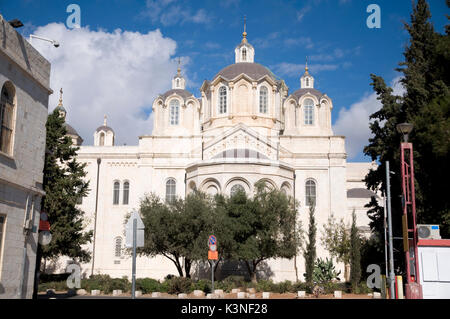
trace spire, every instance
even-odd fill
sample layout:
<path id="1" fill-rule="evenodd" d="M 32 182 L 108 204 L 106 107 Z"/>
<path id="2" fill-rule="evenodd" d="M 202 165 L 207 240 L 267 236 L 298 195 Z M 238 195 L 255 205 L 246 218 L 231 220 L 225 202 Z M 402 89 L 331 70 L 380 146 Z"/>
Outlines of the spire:
<path id="1" fill-rule="evenodd" d="M 103 125 L 106 126 L 107 126 L 107 116 L 105 113 L 104 117 L 104 121 Z"/>
<path id="2" fill-rule="evenodd" d="M 62 106 L 62 87 L 59 91 L 59 102 L 58 106 Z"/>
<path id="3" fill-rule="evenodd" d="M 179 56 L 178 61 L 177 76 L 179 76 L 180 78 L 181 74 L 181 68 L 180 67 L 181 61 Z"/>
<path id="4" fill-rule="evenodd" d="M 247 38 L 245 37 L 247 37 L 246 26 L 246 15 L 244 15 L 244 30 L 242 34 L 243 37 L 242 42 L 245 43 L 247 42 Z"/>
<path id="5" fill-rule="evenodd" d="M 306 57 L 305 69 L 305 73 L 303 75 L 300 79 L 300 87 L 303 88 L 314 88 L 314 79 L 312 75 L 310 73 L 309 75 L 308 61 L 308 57 Z"/>
<path id="6" fill-rule="evenodd" d="M 178 57 L 178 64 L 177 73 L 172 80 L 172 89 L 185 89 L 185 80 L 183 76 L 181 74 L 181 59 L 182 58 Z"/>

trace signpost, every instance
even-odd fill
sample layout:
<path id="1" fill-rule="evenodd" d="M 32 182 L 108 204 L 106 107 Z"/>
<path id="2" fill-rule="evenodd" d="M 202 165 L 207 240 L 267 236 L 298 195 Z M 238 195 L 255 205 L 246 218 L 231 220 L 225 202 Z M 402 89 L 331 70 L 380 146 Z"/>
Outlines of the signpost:
<path id="1" fill-rule="evenodd" d="M 214 293 L 214 268 L 218 259 L 217 243 L 217 239 L 214 235 L 210 235 L 208 241 L 209 250 L 208 253 L 208 260 L 210 260 L 211 269 L 212 287 L 212 293 Z"/>
<path id="2" fill-rule="evenodd" d="M 136 247 L 144 247 L 144 224 L 137 211 L 133 211 L 126 225 L 126 248 L 133 248 L 132 261 L 132 299 L 135 299 L 136 277 Z"/>

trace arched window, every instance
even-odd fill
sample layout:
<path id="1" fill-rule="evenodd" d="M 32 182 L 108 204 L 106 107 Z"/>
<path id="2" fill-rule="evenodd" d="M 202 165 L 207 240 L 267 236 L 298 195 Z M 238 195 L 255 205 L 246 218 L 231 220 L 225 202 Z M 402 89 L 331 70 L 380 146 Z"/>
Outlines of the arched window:
<path id="1" fill-rule="evenodd" d="M 178 125 L 179 123 L 179 101 L 174 99 L 170 103 L 170 124 L 173 125 Z"/>
<path id="2" fill-rule="evenodd" d="M 245 190 L 243 186 L 239 184 L 236 184 L 232 186 L 230 191 L 230 195 L 233 196 L 238 192 L 245 192 Z"/>
<path id="3" fill-rule="evenodd" d="M 15 90 L 11 83 L 5 83 L 2 88 L 1 92 L 0 103 L 0 151 L 7 154 L 11 154 L 11 147 L 13 135 L 13 130 L 14 100 Z"/>
<path id="4" fill-rule="evenodd" d="M 309 87 L 310 83 L 309 85 L 310 82 L 310 79 L 308 78 L 306 78 L 306 87 Z"/>
<path id="5" fill-rule="evenodd" d="M 260 98 L 259 100 L 260 104 L 259 109 L 260 113 L 267 113 L 268 109 L 268 91 L 266 87 L 264 86 L 263 85 L 260 89 Z"/>
<path id="6" fill-rule="evenodd" d="M 125 183 L 124 181 L 123 190 L 123 205 L 128 205 L 129 201 L 129 183 L 127 180 Z"/>
<path id="7" fill-rule="evenodd" d="M 304 124 L 307 125 L 313 125 L 314 113 L 314 101 L 311 99 L 306 99 L 304 102 Z"/>
<path id="8" fill-rule="evenodd" d="M 102 132 L 101 131 L 100 138 L 100 146 L 104 146 L 105 140 L 105 134 Z"/>
<path id="9" fill-rule="evenodd" d="M 180 79 L 177 79 L 176 82 L 176 86 L 179 87 L 180 87 Z"/>
<path id="10" fill-rule="evenodd" d="M 118 258 L 122 257 L 122 238 L 120 237 L 116 237 L 114 243 L 114 245 L 115 257 Z"/>
<path id="11" fill-rule="evenodd" d="M 170 203 L 174 201 L 176 198 L 176 181 L 172 178 L 170 178 L 166 183 L 166 202 Z"/>
<path id="12" fill-rule="evenodd" d="M 222 114 L 227 112 L 227 90 L 225 86 L 222 86 L 219 90 L 219 113 Z"/>
<path id="13" fill-rule="evenodd" d="M 118 205 L 119 203 L 120 184 L 117 180 L 115 183 L 114 181 L 113 196 L 113 205 Z"/>
<path id="14" fill-rule="evenodd" d="M 242 51 L 242 61 L 245 62 L 247 58 L 247 52 L 246 48 L 243 48 Z"/>
<path id="15" fill-rule="evenodd" d="M 305 193 L 306 195 L 305 202 L 307 206 L 315 205 L 316 203 L 316 185 L 315 181 L 311 180 L 307 180 L 305 186 Z"/>

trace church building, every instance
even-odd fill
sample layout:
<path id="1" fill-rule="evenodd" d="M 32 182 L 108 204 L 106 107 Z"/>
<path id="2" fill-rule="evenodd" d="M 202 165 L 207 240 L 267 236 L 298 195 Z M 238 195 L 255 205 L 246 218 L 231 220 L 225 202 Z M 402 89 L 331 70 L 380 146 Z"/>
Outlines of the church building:
<path id="1" fill-rule="evenodd" d="M 323 258 L 328 256 L 320 241 L 323 225 L 331 214 L 350 223 L 352 212 L 356 212 L 361 230 L 367 232 L 369 220 L 364 207 L 374 193 L 366 190 L 363 180 L 373 163 L 346 163 L 345 136 L 334 135 L 331 124 L 333 101 L 328 95 L 315 88 L 315 79 L 306 66 L 304 74 L 299 74 L 298 87 L 290 91 L 283 80 L 274 75 L 267 67 L 255 62 L 255 49 L 248 41 L 244 30 L 242 41 L 235 47 L 235 63 L 227 66 L 201 85 L 199 97 L 186 89 L 186 82 L 179 67 L 172 81 L 172 88 L 153 101 L 154 126 L 152 134 L 140 136 L 136 146 L 115 146 L 115 132 L 107 123 L 107 117 L 94 133 L 94 145 L 81 146 L 82 140 L 72 127 L 70 133 L 75 144 L 80 146 L 78 161 L 85 163 L 91 191 L 79 206 L 86 213 L 87 230 L 95 230 L 95 238 L 89 246 L 94 255 L 90 263 L 82 265 L 82 274 L 108 274 L 113 277 L 131 276 L 131 259 L 124 251 L 124 219 L 127 214 L 139 208 L 140 198 L 152 191 L 168 202 L 177 197 L 184 197 L 196 189 L 212 195 L 219 193 L 230 195 L 240 188 L 252 197 L 256 182 L 263 180 L 268 186 L 279 189 L 300 202 L 299 217 L 305 230 L 308 224 L 309 204 L 314 201 L 316 205 L 317 237 L 317 256 Z M 274 281 L 303 280 L 304 258 L 300 253 L 296 258 L 268 260 L 267 266 Z M 161 255 L 153 258 L 137 257 L 137 277 L 149 277 L 162 280 L 167 274 L 178 274 L 171 261 Z M 60 259 L 58 267 L 63 270 L 69 261 Z M 222 269 L 224 275 L 228 269 Z"/>

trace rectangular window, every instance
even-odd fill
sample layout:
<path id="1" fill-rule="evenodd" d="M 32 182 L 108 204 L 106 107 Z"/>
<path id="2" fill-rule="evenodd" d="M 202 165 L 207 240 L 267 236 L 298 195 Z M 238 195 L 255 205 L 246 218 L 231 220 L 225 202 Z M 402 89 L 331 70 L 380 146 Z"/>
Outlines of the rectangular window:
<path id="1" fill-rule="evenodd" d="M 11 145 L 13 133 L 13 112 L 14 108 L 12 104 L 6 101 L 2 101 L 0 104 L 0 151 L 7 154 L 11 154 Z"/>
<path id="2" fill-rule="evenodd" d="M 2 261 L 3 245 L 3 239 L 5 230 L 4 229 L 6 222 L 6 216 L 2 215 L 0 215 L 0 262 Z M 1 263 L 0 265 L 0 270 L 1 268 Z"/>

